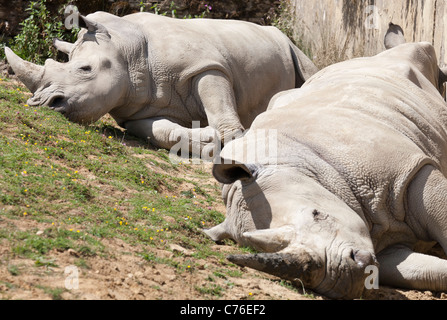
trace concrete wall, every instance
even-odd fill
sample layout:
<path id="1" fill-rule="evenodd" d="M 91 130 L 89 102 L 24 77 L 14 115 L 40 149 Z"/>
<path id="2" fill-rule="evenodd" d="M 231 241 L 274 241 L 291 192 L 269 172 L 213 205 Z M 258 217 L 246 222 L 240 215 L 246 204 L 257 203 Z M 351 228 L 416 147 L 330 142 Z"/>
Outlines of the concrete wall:
<path id="1" fill-rule="evenodd" d="M 446 47 L 447 27 L 447 0 L 296 0 L 290 0 L 288 9 L 293 13 L 294 37 L 302 42 L 303 46 L 310 48 L 315 61 L 320 68 L 332 63 L 359 56 L 371 56 L 384 50 L 383 39 L 388 27 L 389 21 L 398 24 L 403 28 L 407 42 L 422 41 L 430 42 L 435 46 L 441 67 L 447 65 Z"/>

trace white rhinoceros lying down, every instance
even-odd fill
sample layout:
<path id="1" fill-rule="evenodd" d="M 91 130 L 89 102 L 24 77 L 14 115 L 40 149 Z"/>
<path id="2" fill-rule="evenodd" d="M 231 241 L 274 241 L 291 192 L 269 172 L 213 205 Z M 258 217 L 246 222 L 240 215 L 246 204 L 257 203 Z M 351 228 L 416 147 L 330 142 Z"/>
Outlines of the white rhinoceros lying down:
<path id="1" fill-rule="evenodd" d="M 7 58 L 16 74 L 35 96 L 28 100 L 28 105 L 46 105 L 61 113 L 74 122 L 89 123 L 108 113 L 123 127 L 136 136 L 147 138 L 156 146 L 169 149 L 180 141 L 189 141 L 196 133 L 201 141 L 200 150 L 212 139 L 216 129 L 221 139 L 236 137 L 249 127 L 256 116 L 265 111 L 272 96 L 281 91 L 301 86 L 317 70 L 313 63 L 275 27 L 262 27 L 248 22 L 225 20 L 193 19 L 187 20 L 170 18 L 147 13 L 136 13 L 121 18 L 104 12 L 98 12 L 82 18 L 86 25 L 75 44 L 59 41 L 54 41 L 55 47 L 69 55 L 69 63 L 59 63 L 49 59 L 43 67 L 24 61 L 6 47 Z M 200 127 L 209 126 L 209 130 L 191 129 L 193 121 L 200 121 Z"/>
<path id="2" fill-rule="evenodd" d="M 214 165 L 213 172 L 216 179 L 223 183 L 223 194 L 227 209 L 226 221 L 206 232 L 215 242 L 229 237 L 246 246 L 252 246 L 263 253 L 230 256 L 229 260 L 239 265 L 253 268 L 290 280 L 301 280 L 305 287 L 333 298 L 359 298 L 374 274 L 374 265 L 379 266 L 379 284 L 427 290 L 447 290 L 447 260 L 414 251 L 417 245 L 439 243 L 447 252 L 447 110 L 447 106 L 437 88 L 446 80 L 438 66 L 434 48 L 428 42 L 399 45 L 374 57 L 356 59 L 333 65 L 317 73 L 302 88 L 279 94 L 273 98 L 269 110 L 258 116 L 245 136 L 226 145 L 221 152 L 223 162 Z M 277 135 L 276 155 L 271 156 L 271 140 L 256 132 L 266 130 Z M 261 145 L 269 152 L 259 153 L 256 161 L 246 161 Z"/>

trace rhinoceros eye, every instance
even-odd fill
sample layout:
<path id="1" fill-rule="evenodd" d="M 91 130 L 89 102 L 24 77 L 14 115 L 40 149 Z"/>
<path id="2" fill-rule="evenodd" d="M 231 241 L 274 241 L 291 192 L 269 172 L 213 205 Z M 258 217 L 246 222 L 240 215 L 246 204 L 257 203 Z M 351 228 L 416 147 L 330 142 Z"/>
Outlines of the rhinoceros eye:
<path id="1" fill-rule="evenodd" d="M 83 66 L 78 69 L 82 70 L 84 72 L 91 72 L 92 69 L 91 66 L 87 65 L 85 66 Z"/>
<path id="2" fill-rule="evenodd" d="M 315 209 L 312 211 L 312 215 L 314 219 L 315 220 L 325 220 L 328 216 L 320 211 Z"/>

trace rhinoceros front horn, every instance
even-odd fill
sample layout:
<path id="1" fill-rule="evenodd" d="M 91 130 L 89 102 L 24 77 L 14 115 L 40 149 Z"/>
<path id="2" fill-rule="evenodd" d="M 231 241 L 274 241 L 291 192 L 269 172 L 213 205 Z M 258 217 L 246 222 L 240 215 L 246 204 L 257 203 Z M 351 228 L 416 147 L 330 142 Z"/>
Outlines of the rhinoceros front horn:
<path id="1" fill-rule="evenodd" d="M 33 94 L 38 88 L 44 73 L 44 67 L 29 62 L 22 59 L 18 56 L 9 48 L 5 46 L 5 53 L 8 61 L 12 68 L 14 72 L 17 76 Z"/>
<path id="2" fill-rule="evenodd" d="M 228 260 L 240 266 L 252 268 L 293 282 L 300 280 L 304 285 L 312 288 L 321 282 L 322 278 L 324 275 L 324 265 L 318 260 L 311 256 L 308 252 L 303 250 L 302 252 L 296 254 L 294 253 L 264 253 L 244 255 L 231 255 L 227 257 Z"/>

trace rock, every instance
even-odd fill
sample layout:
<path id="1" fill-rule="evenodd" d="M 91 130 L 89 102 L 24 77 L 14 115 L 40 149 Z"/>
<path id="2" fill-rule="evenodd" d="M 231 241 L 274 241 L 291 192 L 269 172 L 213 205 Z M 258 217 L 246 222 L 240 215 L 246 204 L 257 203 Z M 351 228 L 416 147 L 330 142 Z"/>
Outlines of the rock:
<path id="1" fill-rule="evenodd" d="M 181 247 L 180 245 L 174 244 L 170 244 L 170 248 L 173 252 L 177 252 L 181 253 L 186 256 L 191 256 L 194 252 L 185 248 Z"/>

